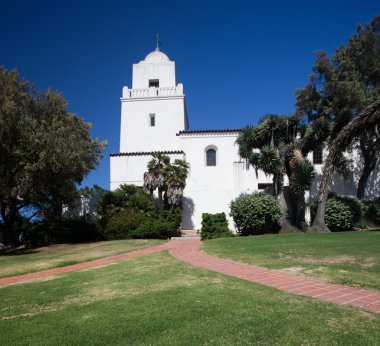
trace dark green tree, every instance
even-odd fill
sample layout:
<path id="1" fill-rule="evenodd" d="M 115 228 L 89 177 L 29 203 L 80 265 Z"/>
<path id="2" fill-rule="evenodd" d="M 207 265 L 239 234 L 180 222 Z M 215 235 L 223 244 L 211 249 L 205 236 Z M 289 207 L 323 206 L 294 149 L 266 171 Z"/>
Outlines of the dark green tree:
<path id="1" fill-rule="evenodd" d="M 153 197 L 143 191 L 143 189 L 134 185 L 121 184 L 115 191 L 105 191 L 97 202 L 96 211 L 100 219 L 100 223 L 102 227 L 105 227 L 111 217 L 126 210 L 136 214 L 141 214 L 155 211 L 154 201 Z"/>
<path id="2" fill-rule="evenodd" d="M 352 141 L 368 129 L 374 128 L 377 130 L 380 126 L 380 99 L 363 110 L 354 118 L 338 133 L 337 137 L 332 140 L 329 153 L 324 166 L 323 174 L 319 189 L 317 204 L 318 204 L 316 214 L 312 225 L 311 230 L 315 232 L 328 232 L 330 231 L 325 222 L 325 214 L 326 204 L 334 170 L 334 164 L 339 158 L 342 152 L 345 151 Z"/>
<path id="3" fill-rule="evenodd" d="M 376 16 L 370 23 L 363 26 L 359 25 L 357 33 L 351 36 L 347 44 L 340 46 L 330 60 L 324 51 L 316 52 L 317 58 L 309 83 L 305 88 L 297 91 L 297 113 L 301 116 L 306 116 L 308 120 L 325 119 L 331 121 L 333 126 L 331 138 L 334 139 L 345 125 L 354 117 L 380 97 L 380 17 Z M 364 197 L 366 184 L 371 173 L 377 164 L 380 152 L 380 140 L 378 132 L 373 128 L 366 128 L 356 139 L 363 158 L 363 168 L 357 189 L 357 196 L 360 200 Z M 337 156 L 337 162 L 332 162 L 335 167 L 342 163 Z"/>
<path id="4" fill-rule="evenodd" d="M 60 218 L 62 214 L 62 206 L 71 202 L 77 195 L 77 186 L 90 171 L 95 168 L 103 150 L 105 144 L 91 138 L 89 131 L 90 125 L 79 118 L 74 114 L 67 111 L 67 103 L 61 94 L 50 90 L 46 92 L 36 92 L 32 84 L 19 78 L 17 70 L 8 71 L 0 67 L 0 209 L 1 213 L 0 226 L 0 241 L 6 244 L 15 244 L 18 240 L 18 235 L 23 219 L 22 210 L 32 207 L 45 218 L 49 219 Z"/>

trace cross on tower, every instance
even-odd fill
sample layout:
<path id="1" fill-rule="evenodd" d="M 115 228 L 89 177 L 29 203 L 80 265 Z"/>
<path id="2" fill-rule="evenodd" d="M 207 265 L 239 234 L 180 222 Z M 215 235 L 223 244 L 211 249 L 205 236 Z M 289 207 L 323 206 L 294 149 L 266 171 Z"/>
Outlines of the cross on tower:
<path id="1" fill-rule="evenodd" d="M 162 43 L 157 33 L 156 40 L 156 50 L 160 50 L 159 47 Z"/>

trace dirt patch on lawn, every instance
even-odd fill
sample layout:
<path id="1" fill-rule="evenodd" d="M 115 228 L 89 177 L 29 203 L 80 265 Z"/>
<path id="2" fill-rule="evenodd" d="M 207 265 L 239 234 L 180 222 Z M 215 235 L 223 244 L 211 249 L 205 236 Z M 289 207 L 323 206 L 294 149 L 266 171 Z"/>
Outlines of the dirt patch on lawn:
<path id="1" fill-rule="evenodd" d="M 368 268 L 372 267 L 377 264 L 376 258 L 370 257 L 371 258 L 366 258 L 361 264 L 360 262 L 360 266 L 364 268 Z"/>
<path id="2" fill-rule="evenodd" d="M 299 262 L 307 264 L 314 264 L 318 265 L 329 264 L 338 264 L 345 263 L 352 264 L 357 263 L 357 261 L 355 257 L 351 256 L 344 256 L 326 257 L 322 258 L 302 257 L 295 257 L 279 253 L 279 257 L 283 259 L 293 260 Z"/>

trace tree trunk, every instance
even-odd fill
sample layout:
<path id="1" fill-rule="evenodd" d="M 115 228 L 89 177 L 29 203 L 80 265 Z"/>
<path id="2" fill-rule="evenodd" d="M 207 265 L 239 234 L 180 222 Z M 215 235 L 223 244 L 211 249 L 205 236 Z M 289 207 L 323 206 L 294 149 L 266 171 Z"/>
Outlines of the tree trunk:
<path id="1" fill-rule="evenodd" d="M 287 187 L 289 186 L 283 187 L 279 196 L 280 205 L 281 207 L 282 215 L 279 220 L 280 228 L 281 226 L 281 231 L 285 233 L 293 233 L 300 232 L 300 230 L 291 223 L 291 215 L 292 211 L 288 209 L 290 204 L 289 201 L 289 187 Z"/>
<path id="2" fill-rule="evenodd" d="M 368 167 L 364 166 L 363 171 L 358 183 L 357 194 L 357 198 L 361 200 L 364 198 L 365 194 L 365 190 L 367 183 L 368 179 L 370 175 L 374 169 L 378 160 L 376 159 L 378 158 L 374 158 L 372 162 Z"/>
<path id="3" fill-rule="evenodd" d="M 365 142 L 365 138 L 361 137 L 360 142 L 360 148 L 363 156 L 364 164 L 363 170 L 360 178 L 358 183 L 357 194 L 357 198 L 361 200 L 365 197 L 365 190 L 367 183 L 368 179 L 370 175 L 374 169 L 378 160 L 376 147 L 372 146 L 374 145 L 367 146 Z"/>
<path id="4" fill-rule="evenodd" d="M 278 190 L 277 179 L 277 175 L 275 174 L 273 174 L 273 180 L 272 178 L 273 184 L 273 196 L 276 197 L 278 196 Z"/>
<path id="5" fill-rule="evenodd" d="M 1 215 L 3 222 L 3 228 L 2 226 L 3 232 L 2 240 L 5 245 L 9 245 L 14 246 L 18 244 L 18 241 L 16 231 L 16 225 L 17 221 L 18 211 L 16 207 L 13 203 L 7 203 L 5 206 L 3 203 L 1 210 Z"/>
<path id="6" fill-rule="evenodd" d="M 163 190 L 160 188 L 158 188 L 158 208 L 160 213 L 162 213 L 163 209 Z"/>
<path id="7" fill-rule="evenodd" d="M 334 168 L 333 162 L 335 161 L 335 157 L 338 153 L 337 147 L 331 146 L 331 150 L 328 156 L 323 169 L 323 173 L 321 182 L 319 187 L 318 204 L 317 211 L 314 219 L 309 231 L 319 233 L 326 232 L 330 232 L 330 230 L 326 224 L 324 217 L 328 194 L 331 185 Z"/>
<path id="8" fill-rule="evenodd" d="M 325 199 L 324 197 L 318 205 L 317 211 L 311 227 L 310 226 L 309 232 L 323 233 L 327 233 L 331 231 L 330 230 L 326 224 L 324 218 L 326 205 L 327 199 L 327 194 Z"/>

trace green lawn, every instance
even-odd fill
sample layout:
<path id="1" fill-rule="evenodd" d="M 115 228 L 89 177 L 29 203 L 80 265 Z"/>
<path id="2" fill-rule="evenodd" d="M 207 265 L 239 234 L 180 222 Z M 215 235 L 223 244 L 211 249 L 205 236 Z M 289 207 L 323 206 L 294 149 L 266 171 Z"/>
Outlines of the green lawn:
<path id="1" fill-rule="evenodd" d="M 380 231 L 367 231 L 365 232 L 347 232 L 323 234 L 282 234 L 247 237 L 225 238 L 202 242 L 202 249 L 208 253 L 217 256 L 273 269 L 295 270 L 300 273 L 337 283 L 373 289 L 380 290 Z"/>
<path id="2" fill-rule="evenodd" d="M 310 298 L 288 294 L 271 288 L 195 268 L 176 260 L 167 253 L 163 252 L 122 262 L 108 266 L 51 277 L 51 280 L 6 286 L 0 289 L 0 344 L 5 345 L 205 345 L 246 345 L 250 344 L 269 345 L 376 345 L 380 339 L 380 315 L 353 308 L 336 305 Z"/>
<path id="3" fill-rule="evenodd" d="M 66 244 L 44 247 L 33 250 L 29 253 L 22 254 L 0 255 L 0 277 L 6 277 L 39 271 L 57 267 L 65 266 L 87 261 L 110 256 L 132 251 L 164 243 L 163 241 L 155 240 L 121 240 L 117 241 L 112 241 L 83 244 Z"/>

